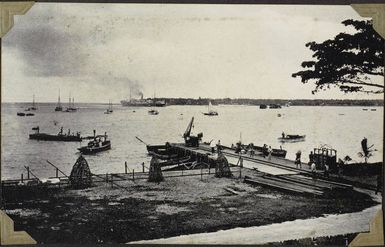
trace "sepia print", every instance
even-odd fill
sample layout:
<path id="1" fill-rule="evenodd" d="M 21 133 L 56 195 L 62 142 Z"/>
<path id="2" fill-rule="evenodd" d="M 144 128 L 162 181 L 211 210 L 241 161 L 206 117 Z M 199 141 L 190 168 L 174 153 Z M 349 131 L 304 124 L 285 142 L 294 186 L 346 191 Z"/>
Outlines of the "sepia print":
<path id="1" fill-rule="evenodd" d="M 58 3 L 36 3 L 13 11 L 16 16 L 8 18 L 9 31 L 2 24 L 1 53 L 1 225 L 15 231 L 15 243 L 48 243 L 93 244 L 98 243 L 187 244 L 332 245 L 342 246 L 358 244 L 357 233 L 378 231 L 382 217 L 383 172 L 384 40 L 378 29 L 378 20 L 358 13 L 350 6 L 280 5 L 210 5 Z M 2 232 L 1 244 L 7 243 Z"/>

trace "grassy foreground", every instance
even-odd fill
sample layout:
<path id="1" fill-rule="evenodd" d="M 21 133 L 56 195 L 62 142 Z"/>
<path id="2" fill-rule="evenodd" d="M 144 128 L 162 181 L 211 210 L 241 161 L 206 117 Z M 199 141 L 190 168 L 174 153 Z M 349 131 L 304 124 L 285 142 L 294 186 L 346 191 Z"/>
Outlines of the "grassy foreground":
<path id="1" fill-rule="evenodd" d="M 150 183 L 144 180 L 118 182 L 124 189 L 105 184 L 82 190 L 65 190 L 61 189 L 44 195 L 34 196 L 21 201 L 6 201 L 6 212 L 15 222 L 15 230 L 25 230 L 39 243 L 123 243 L 140 240 L 170 237 L 184 234 L 208 232 L 237 227 L 255 226 L 320 216 L 326 214 L 356 212 L 375 204 L 369 195 L 364 194 L 353 191 L 344 193 L 337 197 L 319 198 L 311 196 L 289 194 L 243 183 L 243 179 L 216 178 L 212 175 L 203 177 L 203 180 L 200 176 L 167 178 L 163 183 Z M 243 175 L 253 176 L 253 171 L 245 169 Z M 239 194 L 230 192 L 224 188 L 229 188 Z"/>

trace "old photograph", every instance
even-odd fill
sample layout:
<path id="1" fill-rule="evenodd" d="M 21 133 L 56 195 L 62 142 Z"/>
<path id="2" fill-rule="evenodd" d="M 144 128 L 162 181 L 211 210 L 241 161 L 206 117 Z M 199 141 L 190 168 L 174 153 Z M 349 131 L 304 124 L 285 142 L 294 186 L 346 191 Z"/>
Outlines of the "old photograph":
<path id="1" fill-rule="evenodd" d="M 1 209 L 14 223 L 15 231 L 24 231 L 39 244 L 65 243 L 70 244 L 124 243 L 135 244 L 189 244 L 328 245 L 346 246 L 354 240 L 359 232 L 369 232 L 369 223 L 382 208 L 383 178 L 384 60 L 385 39 L 373 28 L 373 19 L 360 16 L 350 5 L 260 5 L 35 3 L 27 12 L 14 16 L 14 25 L 1 39 Z"/>

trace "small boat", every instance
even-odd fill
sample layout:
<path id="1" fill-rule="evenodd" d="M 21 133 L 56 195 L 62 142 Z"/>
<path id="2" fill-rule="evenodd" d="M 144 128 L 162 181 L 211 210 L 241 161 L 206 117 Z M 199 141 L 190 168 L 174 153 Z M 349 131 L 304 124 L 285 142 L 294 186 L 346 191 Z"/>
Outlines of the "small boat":
<path id="1" fill-rule="evenodd" d="M 259 105 L 259 108 L 262 109 L 266 109 L 267 107 L 267 105 L 263 104 Z"/>
<path id="2" fill-rule="evenodd" d="M 268 147 L 266 146 L 256 146 L 249 144 L 251 145 L 241 145 L 241 149 L 246 150 L 250 150 L 252 147 L 252 149 L 261 153 L 265 156 L 266 156 L 269 154 Z M 282 148 L 278 149 L 273 148 L 272 150 L 272 154 L 270 155 L 277 157 L 285 158 L 287 153 L 287 151 L 283 149 Z"/>
<path id="3" fill-rule="evenodd" d="M 25 116 L 26 114 L 22 112 L 17 112 L 17 116 Z"/>
<path id="4" fill-rule="evenodd" d="M 95 136 L 95 130 L 94 133 L 94 140 L 90 141 L 87 146 L 84 146 L 77 149 L 83 154 L 93 154 L 111 149 L 111 144 L 110 140 L 107 140 L 107 134 L 105 133 L 104 135 L 100 136 Z"/>
<path id="5" fill-rule="evenodd" d="M 110 100 L 109 105 L 108 109 L 103 113 L 105 114 L 109 114 L 113 113 L 112 104 Z"/>
<path id="6" fill-rule="evenodd" d="M 81 142 L 82 140 L 78 131 L 75 136 L 75 134 L 70 134 L 70 129 L 67 135 L 63 133 L 63 128 L 62 126 L 59 133 L 55 135 L 51 134 L 41 133 L 39 131 L 39 126 L 33 128 L 31 129 L 37 131 L 33 134 L 29 134 L 29 139 L 47 141 L 54 141 L 73 142 Z"/>
<path id="7" fill-rule="evenodd" d="M 204 115 L 211 116 L 218 116 L 218 112 L 212 109 L 212 105 L 210 100 L 208 106 L 208 112 L 203 113 Z"/>
<path id="8" fill-rule="evenodd" d="M 376 111 L 376 109 L 371 109 L 371 111 Z"/>
<path id="9" fill-rule="evenodd" d="M 29 116 L 34 116 L 36 114 L 32 113 L 27 113 L 24 115 Z"/>
<path id="10" fill-rule="evenodd" d="M 270 104 L 269 107 L 269 109 L 277 109 L 282 107 L 278 104 Z"/>
<path id="11" fill-rule="evenodd" d="M 158 115 L 159 113 L 157 110 L 153 109 L 152 109 L 147 112 L 151 115 Z"/>
<path id="12" fill-rule="evenodd" d="M 59 88 L 59 93 L 57 106 L 55 107 L 55 111 L 62 111 L 63 109 L 62 105 L 61 107 L 60 96 L 60 90 Z"/>
<path id="13" fill-rule="evenodd" d="M 282 142 L 296 142 L 305 141 L 305 139 L 306 135 L 281 135 L 283 136 L 277 139 L 281 141 Z"/>
<path id="14" fill-rule="evenodd" d="M 365 111 L 369 111 L 368 110 L 367 108 L 365 108 L 361 110 Z"/>
<path id="15" fill-rule="evenodd" d="M 282 116 L 279 112 L 277 115 L 277 117 L 281 117 Z"/>

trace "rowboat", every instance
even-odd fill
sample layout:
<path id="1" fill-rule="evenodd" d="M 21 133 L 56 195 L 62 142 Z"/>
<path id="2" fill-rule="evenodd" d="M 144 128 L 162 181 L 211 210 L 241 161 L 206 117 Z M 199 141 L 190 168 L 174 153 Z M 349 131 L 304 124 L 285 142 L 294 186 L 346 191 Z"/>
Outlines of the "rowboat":
<path id="1" fill-rule="evenodd" d="M 151 115 L 158 115 L 159 113 L 157 110 L 153 109 L 152 109 L 147 112 Z"/>

